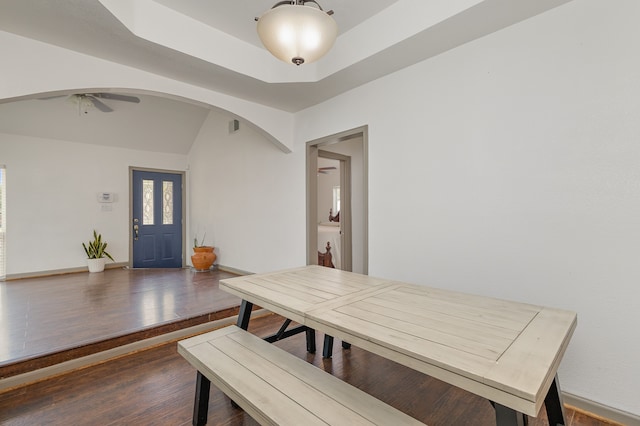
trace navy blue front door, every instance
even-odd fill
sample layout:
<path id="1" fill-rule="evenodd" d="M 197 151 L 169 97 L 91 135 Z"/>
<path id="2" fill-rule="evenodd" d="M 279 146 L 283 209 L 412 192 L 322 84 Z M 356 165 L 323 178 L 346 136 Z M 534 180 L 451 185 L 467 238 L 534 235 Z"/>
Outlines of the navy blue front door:
<path id="1" fill-rule="evenodd" d="M 182 267 L 182 174 L 177 174 L 134 170 L 132 182 L 133 222 L 133 268 L 177 268 Z"/>

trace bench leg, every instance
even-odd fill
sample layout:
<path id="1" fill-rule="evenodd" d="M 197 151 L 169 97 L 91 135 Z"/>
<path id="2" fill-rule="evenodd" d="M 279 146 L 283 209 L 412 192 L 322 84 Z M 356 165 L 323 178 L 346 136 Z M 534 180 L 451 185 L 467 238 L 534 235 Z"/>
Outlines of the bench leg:
<path id="1" fill-rule="evenodd" d="M 329 335 L 325 334 L 324 340 L 323 351 L 323 358 L 330 358 L 332 357 L 333 347 L 333 337 Z"/>
<path id="2" fill-rule="evenodd" d="M 545 405 L 549 424 L 553 426 L 560 425 L 566 425 L 565 420 L 566 418 L 564 410 L 564 405 L 563 403 L 557 375 L 556 375 L 545 398 Z"/>
<path id="3" fill-rule="evenodd" d="M 524 414 L 516 411 L 510 408 L 504 406 L 497 403 L 493 403 L 496 413 L 496 422 L 497 426 L 528 426 L 528 417 Z"/>
<path id="4" fill-rule="evenodd" d="M 253 303 L 243 300 L 241 304 L 238 316 L 237 325 L 240 328 L 247 331 L 253 307 Z"/>
<path id="5" fill-rule="evenodd" d="M 195 397 L 192 424 L 195 426 L 202 426 L 206 425 L 208 417 L 208 410 L 210 390 L 210 380 L 207 378 L 198 371 L 197 376 Z"/>

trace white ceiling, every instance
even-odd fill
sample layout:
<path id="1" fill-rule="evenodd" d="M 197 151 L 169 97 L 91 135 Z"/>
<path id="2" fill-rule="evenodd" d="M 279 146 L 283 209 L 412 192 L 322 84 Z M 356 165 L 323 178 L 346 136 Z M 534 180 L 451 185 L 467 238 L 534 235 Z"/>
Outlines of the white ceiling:
<path id="1" fill-rule="evenodd" d="M 104 99 L 102 102 L 112 108 L 113 112 L 105 113 L 92 108 L 85 114 L 78 110 L 77 104 L 69 101 L 66 96 L 43 100 L 34 99 L 0 104 L 0 132 L 3 133 L 99 145 L 106 145 L 139 150 L 168 153 L 187 154 L 209 112 L 206 108 L 166 98 L 135 94 L 142 101 L 138 104 Z"/>
<path id="2" fill-rule="evenodd" d="M 0 30 L 9 32 L 186 82 L 197 86 L 287 111 L 295 112 L 328 99 L 348 90 L 565 3 L 570 0 L 317 0 L 324 10 L 333 10 L 340 33 L 332 52 L 317 62 L 298 67 L 275 60 L 260 44 L 255 31 L 255 18 L 273 6 L 276 0 L 0 0 Z M 53 101 L 22 101 L 2 104 L 0 99 L 0 114 L 14 118 L 19 109 L 29 108 L 40 115 L 46 115 L 48 107 L 53 117 L 68 109 Z M 144 96 L 136 111 L 142 124 L 154 118 L 141 115 L 165 108 L 184 108 L 192 114 L 198 107 L 176 101 Z M 14 120 L 0 118 L 0 132 L 21 134 L 29 129 L 17 128 Z M 113 121 L 125 105 L 112 105 L 117 113 L 104 113 L 99 116 Z M 56 120 L 49 117 L 38 127 L 43 134 Z M 76 140 L 60 131 L 56 138 Z M 193 133 L 191 129 L 184 129 L 184 135 Z M 192 119 L 183 126 L 194 126 Z M 69 109 L 69 116 L 78 117 Z"/>
<path id="3" fill-rule="evenodd" d="M 225 0 L 212 1 L 208 0 L 155 0 L 156 2 L 183 14 L 198 20 L 212 27 L 220 30 L 234 37 L 262 48 L 262 44 L 257 36 L 255 18 L 271 8 L 279 0 Z M 334 10 L 333 17 L 338 25 L 339 30 L 342 35 L 359 24 L 375 15 L 399 0 L 318 0 L 318 4 L 326 11 Z"/>

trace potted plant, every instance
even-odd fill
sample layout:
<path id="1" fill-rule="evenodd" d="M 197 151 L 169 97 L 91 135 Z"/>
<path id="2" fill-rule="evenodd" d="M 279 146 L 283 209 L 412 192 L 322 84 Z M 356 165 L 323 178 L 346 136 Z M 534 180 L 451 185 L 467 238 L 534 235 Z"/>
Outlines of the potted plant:
<path id="1" fill-rule="evenodd" d="M 89 272 L 101 272 L 105 269 L 106 257 L 114 261 L 113 257 L 106 251 L 107 243 L 102 241 L 101 234 L 98 234 L 94 229 L 93 234 L 93 241 L 89 241 L 88 245 L 82 244 L 88 258 L 88 264 Z"/>
<path id="2" fill-rule="evenodd" d="M 197 236 L 194 239 L 194 245 L 193 249 L 194 253 L 191 257 L 193 268 L 199 271 L 205 271 L 210 269 L 217 257 L 214 251 L 214 247 L 205 245 L 204 244 L 206 233 L 205 233 L 201 241 L 199 243 Z"/>

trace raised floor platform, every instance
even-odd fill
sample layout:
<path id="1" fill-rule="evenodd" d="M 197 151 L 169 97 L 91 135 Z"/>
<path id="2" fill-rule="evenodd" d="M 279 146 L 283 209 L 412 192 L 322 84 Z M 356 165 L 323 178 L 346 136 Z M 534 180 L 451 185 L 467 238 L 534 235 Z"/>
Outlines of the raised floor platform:
<path id="1" fill-rule="evenodd" d="M 218 289 L 218 280 L 236 275 L 223 271 L 195 272 L 189 269 L 108 269 L 101 273 L 77 273 L 0 282 L 0 380 L 136 342 L 237 315 L 240 299 Z"/>

